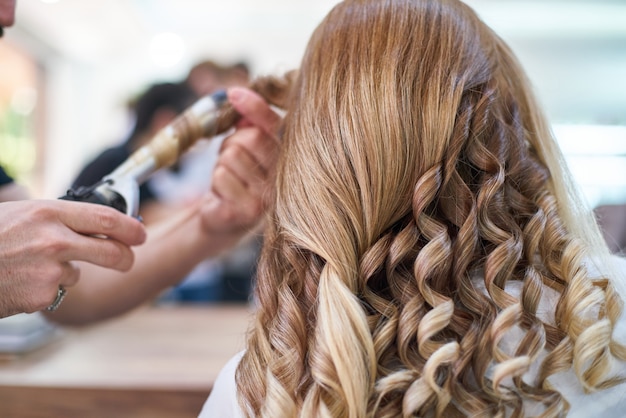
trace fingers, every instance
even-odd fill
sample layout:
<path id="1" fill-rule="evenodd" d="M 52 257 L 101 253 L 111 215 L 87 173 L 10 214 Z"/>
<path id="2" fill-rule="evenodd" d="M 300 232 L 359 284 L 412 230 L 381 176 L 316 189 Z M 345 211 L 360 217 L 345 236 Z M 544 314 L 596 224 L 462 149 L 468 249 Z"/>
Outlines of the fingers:
<path id="1" fill-rule="evenodd" d="M 205 230 L 235 236 L 244 233 L 259 223 L 267 200 L 267 194 L 277 160 L 279 143 L 277 131 L 281 122 L 280 116 L 272 110 L 262 97 L 248 89 L 240 88 L 230 88 L 228 92 L 229 101 L 243 117 L 234 133 L 223 142 L 212 179 L 210 192 L 201 206 L 201 217 Z"/>
<path id="2" fill-rule="evenodd" d="M 241 182 L 243 186 L 249 188 L 253 193 L 263 188 L 266 181 L 268 171 L 271 163 L 270 158 L 263 155 L 254 156 L 246 148 L 233 142 L 228 145 L 222 152 L 216 168 L 227 170 Z"/>
<path id="3" fill-rule="evenodd" d="M 56 299 L 58 295 L 59 287 L 69 288 L 78 282 L 80 275 L 80 270 L 73 264 L 69 262 L 63 263 L 51 263 L 40 266 L 35 270 L 36 273 L 35 282 L 29 282 L 30 286 L 24 289 L 27 293 L 23 298 L 24 305 L 20 307 L 19 311 L 30 313 L 43 310 L 52 304 Z"/>
<path id="4" fill-rule="evenodd" d="M 72 261 L 83 261 L 104 267 L 124 271 L 130 269 L 134 260 L 134 256 L 130 246 L 140 244 L 145 241 L 146 235 L 144 226 L 137 220 L 106 206 L 89 203 L 55 200 L 36 202 L 38 207 L 31 218 L 41 222 L 35 235 L 30 239 L 31 253 L 62 263 Z"/>
<path id="5" fill-rule="evenodd" d="M 244 119 L 248 120 L 251 124 L 259 127 L 267 134 L 276 140 L 278 140 L 277 134 L 281 119 L 270 107 L 266 101 L 258 94 L 248 89 L 239 87 L 232 87 L 227 92 L 229 101 L 237 111 L 241 114 Z"/>
<path id="6" fill-rule="evenodd" d="M 145 230 L 138 221 L 107 207 L 88 203 L 53 200 L 32 200 L 3 203 L 0 248 L 0 284 L 0 289 L 5 297 L 0 303 L 0 317 L 19 312 L 31 312 L 45 308 L 55 299 L 59 285 L 67 287 L 74 286 L 79 279 L 79 271 L 72 261 L 84 261 L 101 266 L 124 271 L 131 267 L 135 258 L 130 246 L 145 241 Z M 90 234 L 95 234 L 111 238 L 98 238 Z"/>
<path id="7" fill-rule="evenodd" d="M 134 261 L 134 253 L 129 247 L 115 240 L 78 234 L 70 238 L 71 242 L 60 257 L 61 259 L 66 260 L 84 261 L 96 265 L 121 271 L 127 271 L 131 268 Z"/>
<path id="8" fill-rule="evenodd" d="M 231 171 L 224 166 L 216 167 L 214 174 L 214 179 L 212 191 L 219 199 L 225 203 L 229 203 L 234 206 L 240 211 L 245 210 L 249 208 L 255 212 L 257 211 L 257 207 L 261 207 L 261 191 L 252 192 L 252 188 L 248 187 Z"/>
<path id="9" fill-rule="evenodd" d="M 78 281 L 80 276 L 80 270 L 74 263 L 70 262 L 65 262 L 67 263 L 62 263 L 63 268 L 63 272 L 61 277 L 59 281 L 59 285 L 66 287 L 70 287 L 75 285 Z"/>
<path id="10" fill-rule="evenodd" d="M 278 143 L 254 127 L 248 127 L 246 128 L 240 128 L 232 135 L 224 141 L 222 147 L 218 164 L 234 164 L 240 159 L 245 159 L 248 164 L 252 163 L 253 167 L 261 170 L 265 173 L 271 172 L 276 162 L 278 150 Z"/>
<path id="11" fill-rule="evenodd" d="M 277 159 L 279 145 L 276 132 L 280 123 L 281 119 L 269 106 L 262 97 L 248 89 L 240 88 L 231 88 L 228 93 L 233 105 L 244 117 L 243 123 L 239 125 L 237 130 L 223 142 L 216 168 L 216 175 L 212 182 L 212 192 L 221 198 L 243 205 L 243 200 L 252 197 L 258 199 L 262 198 L 266 190 Z"/>
<path id="12" fill-rule="evenodd" d="M 144 226 L 137 220 L 114 209 L 106 206 L 89 203 L 77 202 L 69 202 L 60 200 L 56 203 L 60 205 L 59 220 L 77 233 L 87 235 L 101 235 L 120 242 L 127 245 L 138 245 L 143 243 L 146 238 L 146 234 Z"/>

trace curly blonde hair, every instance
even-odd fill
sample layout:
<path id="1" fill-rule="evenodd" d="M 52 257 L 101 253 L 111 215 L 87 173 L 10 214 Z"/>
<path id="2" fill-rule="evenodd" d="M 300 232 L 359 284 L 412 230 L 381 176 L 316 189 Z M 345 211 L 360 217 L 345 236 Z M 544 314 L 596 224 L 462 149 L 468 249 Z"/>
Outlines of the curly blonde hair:
<path id="1" fill-rule="evenodd" d="M 610 370 L 612 358 L 626 359 L 626 350 L 612 339 L 612 330 L 623 307 L 607 276 L 590 264 L 605 249 L 593 219 L 578 199 L 562 159 L 525 76 L 509 48 L 463 3 L 453 0 L 347 0 L 336 6 L 313 33 L 299 71 L 285 81 L 286 115 L 282 131 L 283 147 L 277 172 L 276 192 L 257 274 L 256 294 L 258 309 L 245 354 L 236 372 L 240 403 L 246 415 L 274 417 L 526 416 L 530 404 L 541 407 L 541 416 L 561 416 L 569 405 L 548 377 L 573 368 L 583 388 L 592 392 L 617 382 Z"/>

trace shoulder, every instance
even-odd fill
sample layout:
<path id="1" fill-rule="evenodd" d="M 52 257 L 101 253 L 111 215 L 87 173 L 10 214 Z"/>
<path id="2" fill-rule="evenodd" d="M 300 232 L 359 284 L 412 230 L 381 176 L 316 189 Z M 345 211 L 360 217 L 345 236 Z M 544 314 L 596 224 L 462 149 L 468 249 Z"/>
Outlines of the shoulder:
<path id="1" fill-rule="evenodd" d="M 548 379 L 553 387 L 560 392 L 570 405 L 570 411 L 567 418 L 584 418 L 598 416 L 605 418 L 623 418 L 626 405 L 626 382 L 594 393 L 585 393 L 573 369 L 564 372 L 550 376 Z M 624 302 L 626 299 L 626 258 L 610 257 L 606 262 L 611 263 L 610 271 L 615 290 Z M 547 323 L 552 323 L 554 317 L 553 313 L 558 301 L 558 293 L 547 287 L 537 309 L 537 316 Z M 626 310 L 624 310 L 614 325 L 613 336 L 618 343 L 626 344 Z M 507 339 L 502 341 L 502 345 L 507 350 L 515 350 L 523 336 L 520 329 L 514 328 Z M 611 375 L 619 377 L 626 377 L 626 363 L 612 358 Z M 517 282 L 507 283 L 506 291 L 511 295 L 520 298 L 522 291 L 522 282 Z M 471 279 L 477 290 L 486 294 L 486 289 L 482 277 L 476 276 Z M 599 265 L 591 263 L 591 269 Z"/>
<path id="2" fill-rule="evenodd" d="M 226 364 L 220 372 L 206 401 L 198 418 L 225 417 L 243 417 L 243 415 L 237 401 L 237 395 L 235 377 L 235 373 L 238 365 L 244 353 L 244 350 L 231 358 Z"/>
<path id="3" fill-rule="evenodd" d="M 592 393 L 585 393 L 582 388 L 577 382 L 577 378 L 572 370 L 568 372 L 553 376 L 549 379 L 568 402 L 570 405 L 570 411 L 567 418 L 584 418 L 596 416 L 600 416 L 603 418 L 623 418 L 626 405 L 626 383 L 622 383 L 612 387 Z M 625 369 L 623 365 L 616 367 L 616 374 L 624 374 Z"/>
<path id="4" fill-rule="evenodd" d="M 612 256 L 612 260 L 614 263 L 615 271 L 616 275 L 613 280 L 613 284 L 617 294 L 619 295 L 623 303 L 626 302 L 626 258 L 616 256 Z M 614 325 L 614 338 L 620 343 L 626 345 L 626 310 L 625 308 Z M 623 371 L 626 375 L 626 370 Z"/>

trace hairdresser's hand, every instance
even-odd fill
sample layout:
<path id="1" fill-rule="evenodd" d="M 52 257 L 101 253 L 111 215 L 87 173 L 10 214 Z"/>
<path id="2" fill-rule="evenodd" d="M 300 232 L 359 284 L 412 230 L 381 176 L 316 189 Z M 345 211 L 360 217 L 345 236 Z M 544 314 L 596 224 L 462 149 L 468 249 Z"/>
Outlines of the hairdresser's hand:
<path id="1" fill-rule="evenodd" d="M 71 262 L 79 260 L 122 271 L 128 270 L 133 264 L 134 257 L 130 246 L 141 244 L 146 238 L 144 226 L 139 222 L 109 207 L 87 203 L 52 200 L 29 200 L 31 201 L 8 202 L 0 204 L 0 318 L 22 312 L 33 312 L 44 309 L 52 303 L 56 296 L 59 286 L 70 287 L 79 280 L 79 270 Z"/>
<path id="2" fill-rule="evenodd" d="M 243 88 L 231 88 L 228 92 L 228 99 L 243 118 L 238 124 L 235 132 L 224 141 L 213 176 L 210 193 L 204 199 L 201 211 L 203 225 L 210 234 L 243 234 L 258 225 L 266 207 L 271 180 L 273 179 L 279 144 L 277 132 L 281 119 L 258 94 Z"/>

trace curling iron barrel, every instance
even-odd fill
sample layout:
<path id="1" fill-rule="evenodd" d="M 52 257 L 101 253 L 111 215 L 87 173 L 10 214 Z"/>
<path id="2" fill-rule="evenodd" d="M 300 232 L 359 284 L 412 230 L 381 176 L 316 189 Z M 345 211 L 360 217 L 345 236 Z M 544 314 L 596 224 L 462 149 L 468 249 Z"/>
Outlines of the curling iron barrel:
<path id="1" fill-rule="evenodd" d="M 99 182 L 92 186 L 69 190 L 61 199 L 97 203 L 113 207 L 131 216 L 137 217 L 139 208 L 139 185 L 145 181 L 157 170 L 173 165 L 183 153 L 187 150 L 200 138 L 211 138 L 218 133 L 217 122 L 220 110 L 226 101 L 226 94 L 223 90 L 202 98 L 196 102 L 172 122 L 164 128 L 147 144 L 136 151 L 123 163 Z"/>

